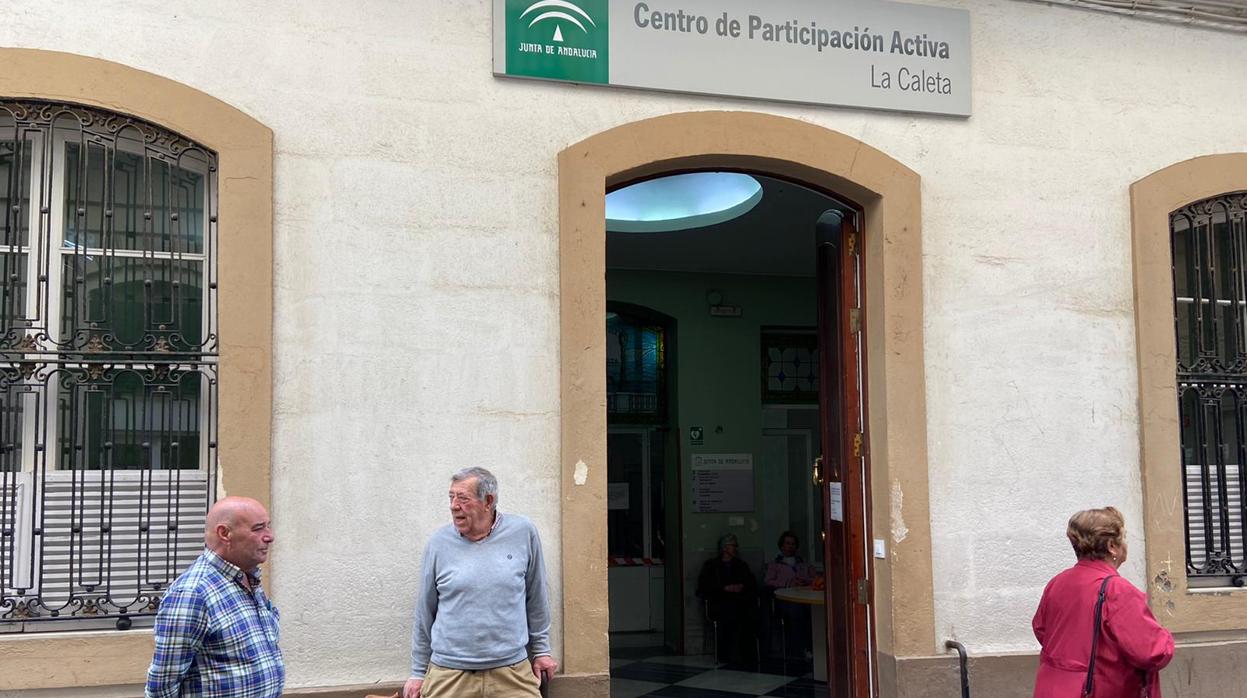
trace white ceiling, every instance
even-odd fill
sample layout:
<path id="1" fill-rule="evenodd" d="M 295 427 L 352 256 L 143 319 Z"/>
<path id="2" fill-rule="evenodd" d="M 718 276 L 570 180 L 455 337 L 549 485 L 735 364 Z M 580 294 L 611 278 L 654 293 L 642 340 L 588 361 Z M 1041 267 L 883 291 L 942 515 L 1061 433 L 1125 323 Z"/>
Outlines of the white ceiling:
<path id="1" fill-rule="evenodd" d="M 763 198 L 750 212 L 734 220 L 707 227 L 664 233 L 633 233 L 607 232 L 607 268 L 622 269 L 798 276 L 814 276 L 814 236 L 815 224 L 820 215 L 831 207 L 848 213 L 851 209 L 820 193 L 780 180 L 756 175 L 763 188 Z"/>

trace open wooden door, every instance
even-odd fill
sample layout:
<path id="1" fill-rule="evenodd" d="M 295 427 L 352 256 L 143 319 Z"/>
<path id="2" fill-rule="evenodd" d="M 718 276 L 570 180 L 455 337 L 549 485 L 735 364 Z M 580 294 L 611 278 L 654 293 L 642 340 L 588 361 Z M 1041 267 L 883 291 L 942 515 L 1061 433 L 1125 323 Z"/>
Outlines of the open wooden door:
<path id="1" fill-rule="evenodd" d="M 871 698 L 874 694 L 872 606 L 873 583 L 869 540 L 870 495 L 862 387 L 862 354 L 861 259 L 859 241 L 852 219 L 830 210 L 821 216 L 816 227 L 818 308 L 820 429 L 823 453 L 815 464 L 814 479 L 821 486 L 824 505 L 824 552 L 826 583 L 828 688 L 831 698 Z"/>

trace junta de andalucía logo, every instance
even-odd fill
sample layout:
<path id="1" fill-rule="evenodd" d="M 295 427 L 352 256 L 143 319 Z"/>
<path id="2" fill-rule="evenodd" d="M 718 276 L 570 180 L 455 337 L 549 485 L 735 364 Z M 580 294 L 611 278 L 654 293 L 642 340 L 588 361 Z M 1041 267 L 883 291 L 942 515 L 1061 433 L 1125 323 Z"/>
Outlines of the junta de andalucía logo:
<path id="1" fill-rule="evenodd" d="M 512 75 L 581 82 L 607 83 L 609 78 L 608 59 L 609 36 L 608 27 L 608 0 L 506 0 L 507 59 L 506 74 Z"/>
<path id="2" fill-rule="evenodd" d="M 596 24 L 591 16 L 581 8 L 573 3 L 566 0 L 539 0 L 529 5 L 521 14 L 519 18 L 523 19 L 532 15 L 527 27 L 532 28 L 541 23 L 545 22 L 554 24 L 554 30 L 551 41 L 564 43 L 561 24 L 565 22 L 574 25 L 587 35 L 588 30 L 582 20 L 595 28 Z"/>

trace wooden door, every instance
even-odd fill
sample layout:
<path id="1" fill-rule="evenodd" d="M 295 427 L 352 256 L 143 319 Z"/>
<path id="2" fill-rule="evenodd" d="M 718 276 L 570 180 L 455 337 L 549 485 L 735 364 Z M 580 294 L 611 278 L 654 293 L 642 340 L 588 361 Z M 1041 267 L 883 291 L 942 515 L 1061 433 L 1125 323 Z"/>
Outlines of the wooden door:
<path id="1" fill-rule="evenodd" d="M 863 374 L 862 357 L 861 255 L 858 235 L 851 219 L 830 211 L 820 217 L 816 230 L 818 308 L 820 429 L 823 452 L 818 477 L 824 504 L 824 557 L 826 568 L 826 583 L 828 687 L 831 698 L 870 698 L 874 692 L 871 611 L 874 580 L 869 559 L 869 478 L 861 378 Z"/>

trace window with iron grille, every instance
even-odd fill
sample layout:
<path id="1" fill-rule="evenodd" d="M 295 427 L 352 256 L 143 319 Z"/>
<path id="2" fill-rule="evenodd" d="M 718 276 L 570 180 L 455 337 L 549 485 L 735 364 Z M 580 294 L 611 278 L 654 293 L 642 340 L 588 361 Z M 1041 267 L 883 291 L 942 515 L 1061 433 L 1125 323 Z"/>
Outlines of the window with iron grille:
<path id="1" fill-rule="evenodd" d="M 153 615 L 166 586 L 202 551 L 204 516 L 213 499 L 216 458 L 217 331 L 216 155 L 175 133 L 130 117 L 67 104 L 0 100 L 0 555 L 0 633 L 103 626 L 124 628 Z"/>
<path id="2" fill-rule="evenodd" d="M 1244 547 L 1245 525 L 1243 493 L 1247 471 L 1247 244 L 1247 192 L 1236 192 L 1192 204 L 1170 214 L 1175 297 L 1177 384 L 1179 405 L 1182 478 L 1185 508 L 1186 564 L 1190 586 L 1222 586 L 1242 583 L 1247 572 Z"/>

